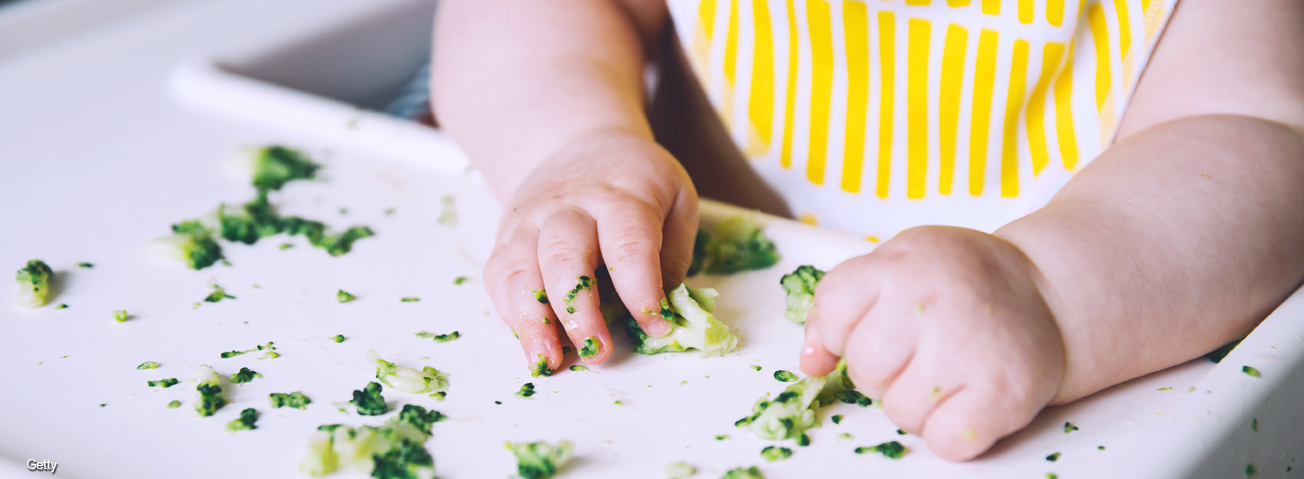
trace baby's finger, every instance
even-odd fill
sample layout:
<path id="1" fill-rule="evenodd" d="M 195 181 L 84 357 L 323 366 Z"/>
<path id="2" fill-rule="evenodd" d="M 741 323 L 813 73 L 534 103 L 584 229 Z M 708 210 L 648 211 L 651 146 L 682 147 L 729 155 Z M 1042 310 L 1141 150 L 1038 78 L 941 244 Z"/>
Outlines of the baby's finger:
<path id="1" fill-rule="evenodd" d="M 935 409 L 953 395 L 963 391 L 963 373 L 952 375 L 938 372 L 923 355 L 915 355 L 892 381 L 887 389 L 881 394 L 883 411 L 900 429 L 916 434 L 921 434 L 928 419 Z"/>
<path id="2" fill-rule="evenodd" d="M 848 370 L 858 390 L 871 397 L 884 398 L 897 379 L 915 358 L 919 335 L 919 327 L 910 323 L 912 311 L 901 311 L 900 302 L 890 302 L 870 311 L 856 323 L 855 328 L 850 334 L 845 335 L 846 349 L 844 356 L 848 365 Z M 825 311 L 819 310 L 818 321 L 823 322 Z M 821 327 L 819 335 L 826 334 Z"/>
<path id="3" fill-rule="evenodd" d="M 813 309 L 818 311 L 819 320 L 814 323 L 826 349 L 835 356 L 845 356 L 847 343 L 853 330 L 861 319 L 875 304 L 879 297 L 878 275 L 873 266 L 876 261 L 871 254 L 850 259 L 840 264 L 826 274 L 816 288 Z"/>
<path id="4" fill-rule="evenodd" d="M 668 308 L 661 279 L 662 221 L 661 215 L 648 204 L 625 204 L 604 211 L 598 222 L 599 245 L 614 287 L 631 315 L 647 334 L 656 337 L 664 336 L 671 331 L 671 313 Z"/>
<path id="5" fill-rule="evenodd" d="M 938 456 L 951 461 L 961 461 L 971 459 L 986 451 L 998 440 L 1024 427 L 1032 421 L 1033 415 L 1021 414 L 1007 406 L 1008 401 L 1002 401 L 993 392 L 977 389 L 963 389 L 940 403 L 927 419 L 922 432 L 929 449 Z"/>
<path id="6" fill-rule="evenodd" d="M 663 285 L 675 286 L 684 280 L 692 260 L 694 245 L 699 227 L 699 204 L 697 195 L 690 185 L 678 194 L 666 217 L 663 232 L 663 240 L 660 254 L 662 281 Z"/>
<path id="7" fill-rule="evenodd" d="M 517 336 L 532 372 L 552 371 L 561 366 L 563 358 L 555 316 L 546 303 L 543 280 L 538 265 L 538 230 L 531 225 L 520 227 L 504 244 L 500 244 L 486 265 L 484 274 L 486 287 L 490 291 L 495 307 L 500 317 L 513 331 Z M 542 369 L 538 364 L 541 359 L 547 363 Z"/>
<path id="8" fill-rule="evenodd" d="M 598 256 L 597 228 L 594 220 L 588 213 L 576 208 L 559 210 L 545 221 L 541 229 L 538 245 L 539 264 L 544 281 L 548 287 L 550 303 L 561 324 L 585 363 L 596 364 L 604 362 L 611 352 L 611 340 L 599 306 L 595 273 Z"/>
<path id="9" fill-rule="evenodd" d="M 828 352 L 819 336 L 818 329 L 812 324 L 817 316 L 816 309 L 812 308 L 809 312 L 805 326 L 805 340 L 799 359 L 802 370 L 809 375 L 816 376 L 825 376 L 837 366 L 838 357 Z"/>

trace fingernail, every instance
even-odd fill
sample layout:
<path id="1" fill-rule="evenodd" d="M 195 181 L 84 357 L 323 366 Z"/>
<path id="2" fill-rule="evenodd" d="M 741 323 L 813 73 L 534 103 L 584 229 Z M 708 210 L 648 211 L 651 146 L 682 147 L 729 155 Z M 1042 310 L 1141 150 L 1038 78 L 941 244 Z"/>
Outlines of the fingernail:
<path id="1" fill-rule="evenodd" d="M 812 355 L 815 353 L 815 348 L 812 346 L 807 346 L 802 349 L 802 354 L 807 356 Z"/>
<path id="2" fill-rule="evenodd" d="M 649 334 L 654 337 L 662 337 L 670 333 L 672 329 L 671 323 L 663 319 L 654 319 L 647 324 L 646 331 Z"/>

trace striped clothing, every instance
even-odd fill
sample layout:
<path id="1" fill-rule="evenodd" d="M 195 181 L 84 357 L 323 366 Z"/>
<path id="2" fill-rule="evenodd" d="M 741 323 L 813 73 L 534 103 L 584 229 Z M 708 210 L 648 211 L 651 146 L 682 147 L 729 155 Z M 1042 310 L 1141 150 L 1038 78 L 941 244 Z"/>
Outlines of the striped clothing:
<path id="1" fill-rule="evenodd" d="M 947 224 L 991 231 L 1038 208 L 1112 141 L 1129 97 L 1177 0 L 668 0 L 680 39 L 702 84 L 733 138 L 763 177 L 781 192 L 804 221 L 862 235 L 876 241 L 918 224 Z"/>

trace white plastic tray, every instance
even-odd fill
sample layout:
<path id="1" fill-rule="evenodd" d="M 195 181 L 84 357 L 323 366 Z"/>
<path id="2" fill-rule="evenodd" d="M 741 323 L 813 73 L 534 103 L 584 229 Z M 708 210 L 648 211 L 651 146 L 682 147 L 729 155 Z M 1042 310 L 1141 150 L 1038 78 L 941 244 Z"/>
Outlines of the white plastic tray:
<path id="1" fill-rule="evenodd" d="M 826 268 L 872 248 L 871 243 L 772 218 L 767 231 L 785 258 L 770 270 L 729 277 L 699 277 L 690 282 L 720 289 L 718 317 L 738 330 L 742 346 L 723 358 L 700 359 L 695 355 L 630 356 L 624 348 L 604 367 L 531 380 L 525 372 L 515 339 L 493 315 L 478 280 L 500 211 L 475 173 L 465 173 L 466 159 L 437 132 L 367 113 L 321 94 L 366 103 L 367 81 L 313 95 L 255 80 L 262 65 L 287 65 L 282 54 L 358 33 L 349 25 L 377 26 L 430 8 L 424 1 L 236 1 L 179 7 L 0 68 L 0 167 L 0 225 L 0 264 L 15 267 L 36 256 L 60 271 L 62 309 L 21 310 L 6 300 L 0 306 L 0 473 L 23 477 L 27 459 L 59 461 L 59 477 L 291 477 L 313 427 L 328 423 L 369 424 L 379 420 L 341 413 L 333 406 L 372 378 L 361 352 L 372 347 L 401 365 L 431 365 L 453 375 L 446 402 L 390 392 L 388 401 L 432 407 L 450 415 L 429 443 L 440 478 L 507 477 L 513 468 L 502 441 L 570 439 L 577 444 L 577 459 L 565 478 L 657 477 L 668 462 L 685 461 L 700 468 L 699 477 L 718 477 L 730 467 L 758 464 L 770 479 L 805 477 L 1045 477 L 1243 477 L 1246 463 L 1254 463 L 1261 477 L 1281 477 L 1304 450 L 1304 297 L 1297 293 L 1217 367 L 1202 359 L 1128 382 L 1068 406 L 1048 409 L 1030 426 L 975 462 L 956 464 L 935 459 L 916 436 L 899 436 L 880 411 L 839 404 L 821 412 L 825 425 L 787 461 L 767 465 L 758 453 L 768 443 L 732 426 L 759 396 L 783 389 L 771 376 L 775 369 L 795 370 L 801 330 L 784 319 L 778 277 L 805 262 Z M 286 212 L 322 219 L 333 225 L 367 224 L 378 233 L 337 259 L 303 245 L 280 251 L 281 239 L 225 248 L 233 265 L 196 272 L 158 267 L 141 259 L 143 244 L 176 221 L 252 195 L 247 183 L 224 176 L 219 162 L 238 143 L 280 141 L 310 150 L 327 164 L 327 181 L 291 185 L 275 199 Z M 229 388 L 233 403 L 211 418 L 197 418 L 191 409 L 193 385 L 148 389 L 146 379 L 187 378 L 196 364 L 210 364 L 225 376 L 246 365 L 265 377 Z M 852 454 L 853 447 L 900 439 L 911 451 L 900 461 Z M 302 390 L 316 401 L 307 411 L 268 409 L 266 394 Z M 274 340 L 283 357 L 260 361 L 251 355 L 220 360 L 219 352 L 250 347 Z M 246 406 L 263 412 L 257 431 L 229 433 L 222 426 Z M 451 230 L 436 223 L 443 194 L 455 194 L 461 222 Z M 192 308 L 215 281 L 239 299 Z M 461 331 L 462 339 L 441 345 L 412 337 L 417 330 Z M 397 78 L 412 65 L 396 61 L 374 63 L 377 77 Z M 301 63 L 321 77 L 353 70 L 337 64 Z M 727 206 L 703 202 L 704 221 L 732 213 Z M 528 401 L 511 395 L 527 380 L 540 392 Z M 118 325 L 110 317 L 114 309 L 127 309 L 137 318 Z M 333 300 L 340 287 L 361 298 L 345 306 Z M 398 42 L 428 34 L 408 32 L 385 37 Z M 163 364 L 158 370 L 134 370 L 145 359 Z M 1242 364 L 1260 369 L 1261 380 L 1240 373 Z M 391 30 L 422 28 L 420 22 L 399 22 Z M 173 398 L 187 403 L 174 411 L 163 407 Z M 337 333 L 350 339 L 341 345 L 325 340 Z M 473 278 L 461 287 L 450 284 L 457 275 Z M 826 420 L 834 413 L 847 416 L 840 426 Z M 420 303 L 399 303 L 402 296 L 421 296 Z M 1082 428 L 1065 435 L 1065 420 Z"/>

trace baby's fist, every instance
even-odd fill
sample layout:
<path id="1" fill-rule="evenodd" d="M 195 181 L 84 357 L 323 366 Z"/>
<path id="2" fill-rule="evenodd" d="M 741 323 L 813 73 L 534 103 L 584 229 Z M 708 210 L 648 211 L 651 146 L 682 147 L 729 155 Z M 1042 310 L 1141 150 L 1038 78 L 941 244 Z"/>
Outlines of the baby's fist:
<path id="1" fill-rule="evenodd" d="M 1064 370 L 1064 350 L 1058 327 L 1038 287 L 1036 266 L 1015 246 L 995 236 L 968 229 L 944 227 L 918 227 L 903 232 L 868 255 L 846 261 L 827 273 L 816 290 L 815 305 L 806 324 L 806 343 L 801 356 L 804 371 L 820 376 L 832 369 L 837 356 L 846 358 L 849 374 L 861 392 L 882 400 L 884 412 L 903 430 L 923 436 L 932 452 L 948 460 L 968 460 L 988 450 L 996 441 L 1026 426 L 1057 392 Z"/>

